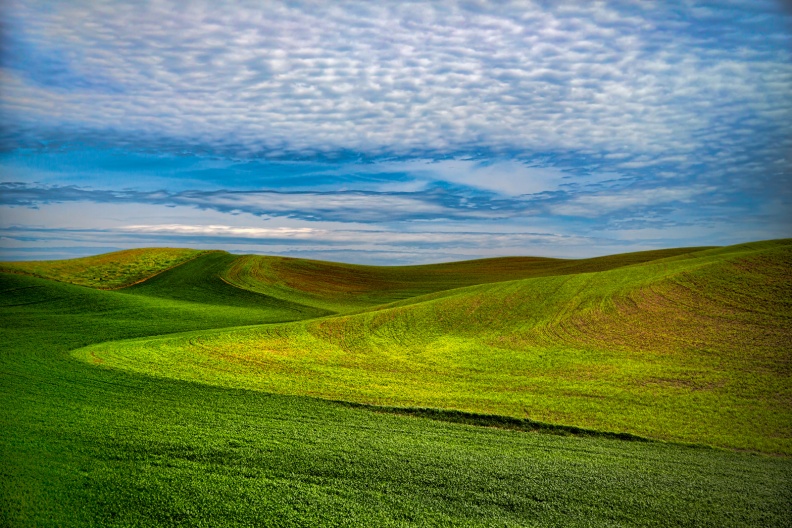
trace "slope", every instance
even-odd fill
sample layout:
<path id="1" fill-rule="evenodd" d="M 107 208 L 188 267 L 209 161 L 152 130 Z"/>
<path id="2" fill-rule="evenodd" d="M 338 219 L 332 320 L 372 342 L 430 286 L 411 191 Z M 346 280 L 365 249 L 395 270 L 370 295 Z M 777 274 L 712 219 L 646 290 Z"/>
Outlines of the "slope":
<path id="1" fill-rule="evenodd" d="M 648 437 L 778 453 L 792 454 L 792 426 L 790 370 L 792 363 L 792 242 L 784 240 L 707 250 L 602 272 L 547 277 L 475 286 L 411 300 L 409 305 L 322 320 L 94 346 L 76 353 L 81 358 L 99 357 L 107 364 L 135 371 L 214 384 L 383 405 L 424 406 L 506 415 L 603 430 L 629 432 Z"/>
<path id="2" fill-rule="evenodd" d="M 531 434 L 435 422 L 424 419 L 385 415 L 311 399 L 223 388 L 140 375 L 101 364 L 73 361 L 68 351 L 89 343 L 280 319 L 265 307 L 218 305 L 78 287 L 20 275 L 0 275 L 0 526 L 460 526 L 578 526 L 607 525 L 786 526 L 792 497 L 789 485 L 791 460 L 643 442 Z"/>
<path id="3" fill-rule="evenodd" d="M 330 314 L 327 310 L 276 297 L 239 288 L 229 284 L 221 278 L 221 274 L 240 258 L 225 252 L 215 251 L 201 255 L 166 272 L 153 277 L 146 281 L 121 290 L 123 294 L 196 303 L 201 305 L 224 306 L 241 308 L 262 308 L 292 313 L 282 318 L 289 320 L 319 317 Z"/>
<path id="4" fill-rule="evenodd" d="M 21 273 L 62 282 L 104 289 L 116 289 L 140 282 L 204 253 L 205 251 L 186 249 L 160 248 L 146 248 L 121 251 L 77 259 L 46 261 L 0 262 L 0 272 Z"/>
<path id="5" fill-rule="evenodd" d="M 473 285 L 544 276 L 562 275 L 606 270 L 694 252 L 703 248 L 677 248 L 664 250 L 647 251 L 576 260 L 530 257 L 515 257 L 495 258 L 417 266 L 367 266 L 281 257 L 248 255 L 238 258 L 221 274 L 224 280 L 238 287 L 280 298 L 341 313 L 363 309 L 431 293 Z"/>

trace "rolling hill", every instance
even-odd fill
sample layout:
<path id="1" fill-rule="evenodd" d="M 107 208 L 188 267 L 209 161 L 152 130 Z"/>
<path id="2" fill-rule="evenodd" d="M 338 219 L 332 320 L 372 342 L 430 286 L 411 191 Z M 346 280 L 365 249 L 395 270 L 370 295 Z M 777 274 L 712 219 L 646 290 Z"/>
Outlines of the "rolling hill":
<path id="1" fill-rule="evenodd" d="M 792 243 L 782 241 L 689 252 L 603 271 L 549 275 L 545 262 L 540 277 L 464 287 L 421 296 L 352 315 L 295 323 L 97 345 L 74 353 L 76 357 L 138 372 L 219 385 L 380 405 L 439 408 L 514 417 L 599 430 L 630 433 L 648 437 L 792 455 L 791 369 L 792 315 Z M 461 283 L 469 280 L 476 265 L 486 270 L 487 260 L 461 266 Z"/>
<path id="2" fill-rule="evenodd" d="M 577 260 L 529 257 L 494 258 L 418 266 L 367 266 L 279 257 L 249 255 L 240 257 L 222 273 L 223 279 L 234 286 L 276 297 L 297 301 L 341 313 L 367 308 L 431 293 L 474 285 L 545 276 L 562 275 L 606 270 L 692 252 L 702 248 L 677 248 L 666 250 L 648 251 Z"/>
<path id="3" fill-rule="evenodd" d="M 181 264 L 206 252 L 191 249 L 155 248 L 144 248 L 121 251 L 83 258 L 64 260 L 38 261 L 0 262 L 0 272 L 26 274 L 67 283 L 104 289 L 115 289 L 125 287 L 146 280 L 157 274 Z"/>
<path id="4" fill-rule="evenodd" d="M 596 525 L 787 526 L 792 502 L 790 359 L 792 352 L 792 240 L 780 240 L 720 248 L 693 248 L 579 260 L 501 259 L 398 268 L 376 268 L 290 259 L 176 250 L 182 263 L 146 264 L 132 252 L 55 264 L 2 263 L 0 276 L 0 524 L 4 526 L 245 526 L 453 526 L 585 526 Z M 68 284 L 96 276 L 108 260 L 122 289 L 103 291 L 109 280 Z M 678 442 L 719 446 L 727 449 L 693 447 Z"/>

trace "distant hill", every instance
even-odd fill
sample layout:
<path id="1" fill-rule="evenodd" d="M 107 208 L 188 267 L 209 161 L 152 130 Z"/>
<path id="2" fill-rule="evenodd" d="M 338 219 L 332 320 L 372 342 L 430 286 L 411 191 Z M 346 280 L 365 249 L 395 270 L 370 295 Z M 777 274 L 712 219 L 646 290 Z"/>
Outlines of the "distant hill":
<path id="1" fill-rule="evenodd" d="M 648 251 L 576 260 L 533 257 L 503 257 L 427 265 L 405 266 L 367 266 L 301 259 L 250 255 L 239 258 L 223 275 L 224 280 L 238 287 L 339 312 L 371 307 L 435 292 L 473 285 L 536 277 L 606 270 L 692 252 L 703 248 L 680 248 L 667 250 Z"/>
<path id="2" fill-rule="evenodd" d="M 207 252 L 193 249 L 145 248 L 120 251 L 83 258 L 63 260 L 39 261 L 0 262 L 0 272 L 22 273 L 52 280 L 102 289 L 116 289 L 137 283 Z"/>

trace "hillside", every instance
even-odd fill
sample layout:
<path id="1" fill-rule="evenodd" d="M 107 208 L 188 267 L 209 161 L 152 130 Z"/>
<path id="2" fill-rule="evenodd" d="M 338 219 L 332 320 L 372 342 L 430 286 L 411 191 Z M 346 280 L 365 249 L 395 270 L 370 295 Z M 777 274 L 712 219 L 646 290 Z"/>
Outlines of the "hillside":
<path id="1" fill-rule="evenodd" d="M 220 278 L 239 258 L 220 251 L 203 254 L 132 287 L 109 292 L 16 273 L 0 273 L 0 526 L 526 526 L 789 526 L 791 459 L 610 437 L 595 430 L 536 428 L 543 435 L 506 429 L 520 424 L 501 417 L 347 405 L 325 400 L 336 390 L 345 400 L 455 408 L 496 407 L 515 416 L 539 416 L 526 405 L 554 405 L 568 414 L 547 417 L 555 423 L 582 423 L 592 410 L 580 402 L 593 401 L 638 427 L 656 414 L 666 433 L 677 435 L 686 423 L 669 420 L 663 406 L 671 403 L 686 421 L 734 420 L 737 439 L 766 452 L 787 452 L 789 413 L 787 359 L 789 242 L 778 242 L 692 253 L 604 272 L 537 277 L 440 291 L 345 316 L 330 316 L 318 307 L 239 289 Z M 671 311 L 696 314 L 701 303 L 704 316 L 726 322 L 704 333 L 665 318 Z M 619 368 L 627 380 L 655 372 L 645 394 L 611 390 L 621 380 L 601 377 Z M 722 413 L 695 383 L 706 382 L 708 367 L 726 383 L 716 388 Z M 746 344 L 745 331 L 756 338 L 741 355 L 731 342 Z M 756 398 L 777 401 L 774 419 Z M 607 328 L 616 313 L 630 324 Z M 679 311 L 676 303 L 687 298 L 699 303 Z M 742 424 L 752 418 L 757 428 L 747 436 Z M 689 376 L 691 383 L 680 387 L 667 382 Z M 713 339 L 718 331 L 735 330 L 729 338 Z M 668 303 L 657 302 L 652 292 L 667 295 Z M 490 424 L 485 427 L 436 420 Z M 784 382 L 773 396 L 771 383 Z M 314 393 L 321 398 L 288 395 Z"/>
<path id="2" fill-rule="evenodd" d="M 784 240 L 689 252 L 603 271 L 552 275 L 473 286 L 436 293 L 361 313 L 296 323 L 98 345 L 75 353 L 79 358 L 133 371 L 226 386 L 383 405 L 441 408 L 511 416 L 593 429 L 632 433 L 647 437 L 777 453 L 792 454 L 791 370 L 792 362 L 792 241 Z"/>
<path id="3" fill-rule="evenodd" d="M 413 266 L 367 266 L 281 257 L 247 255 L 236 259 L 222 275 L 227 282 L 244 289 L 341 313 L 377 306 L 423 295 L 467 286 L 544 276 L 562 275 L 607 270 L 693 252 L 704 248 L 676 248 L 665 250 L 647 251 L 576 260 L 532 257 L 507 257 Z"/>
<path id="4" fill-rule="evenodd" d="M 157 274 L 181 264 L 206 252 L 198 250 L 165 248 L 146 248 L 121 251 L 83 258 L 64 260 L 38 261 L 0 262 L 0 272 L 13 273 L 20 273 L 63 282 L 102 289 L 115 289 L 125 287 L 146 280 Z"/>

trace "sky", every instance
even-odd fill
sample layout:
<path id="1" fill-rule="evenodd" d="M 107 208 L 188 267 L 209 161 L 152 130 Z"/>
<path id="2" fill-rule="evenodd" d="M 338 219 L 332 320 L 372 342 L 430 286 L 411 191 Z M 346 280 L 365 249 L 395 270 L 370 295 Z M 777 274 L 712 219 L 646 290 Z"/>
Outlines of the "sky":
<path id="1" fill-rule="evenodd" d="M 413 264 L 512 255 L 576 258 L 667 247 L 723 245 L 792 236 L 792 13 L 781 0 L 661 1 L 388 1 L 186 1 L 4 0 L 0 7 L 0 260 L 70 258 L 136 247 L 190 247 L 382 265 Z"/>

